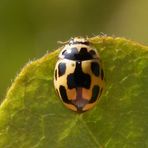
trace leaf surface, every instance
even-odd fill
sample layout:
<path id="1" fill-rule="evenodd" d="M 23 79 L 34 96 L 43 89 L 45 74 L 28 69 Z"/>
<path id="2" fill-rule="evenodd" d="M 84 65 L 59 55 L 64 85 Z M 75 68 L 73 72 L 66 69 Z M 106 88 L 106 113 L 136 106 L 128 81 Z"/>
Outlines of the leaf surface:
<path id="1" fill-rule="evenodd" d="M 89 39 L 92 45 L 96 47 L 102 60 L 104 66 L 106 83 L 105 90 L 98 104 L 91 110 L 82 114 L 76 113 L 65 108 L 56 94 L 53 85 L 53 78 L 54 68 L 60 49 L 48 54 L 37 60 L 29 63 L 25 66 L 17 77 L 8 91 L 6 97 L 0 107 L 0 148 L 81 148 L 91 148 L 89 147 L 98 148 L 141 148 L 148 147 L 148 93 L 147 89 L 148 83 L 148 47 L 139 44 L 122 38 L 102 37 L 94 37 Z"/>

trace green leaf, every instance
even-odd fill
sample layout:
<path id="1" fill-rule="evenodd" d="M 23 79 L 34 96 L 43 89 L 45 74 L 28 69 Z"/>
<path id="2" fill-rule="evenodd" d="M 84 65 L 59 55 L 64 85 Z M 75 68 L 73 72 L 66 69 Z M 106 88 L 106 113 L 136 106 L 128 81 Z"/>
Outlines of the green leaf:
<path id="1" fill-rule="evenodd" d="M 60 48 L 57 50 L 44 56 L 40 59 L 29 63 L 24 67 L 8 91 L 5 99 L 0 107 L 0 148 L 81 148 L 91 148 L 89 147 L 98 148 L 141 148 L 148 147 L 148 93 L 147 89 L 148 83 L 148 48 L 139 44 L 122 38 L 102 37 L 94 37 L 89 39 L 92 45 L 96 47 L 104 64 L 106 84 L 105 90 L 98 104 L 90 111 L 80 114 L 74 112 L 69 110 L 61 103 L 60 99 L 56 96 L 53 85 L 53 76 L 54 68 Z"/>

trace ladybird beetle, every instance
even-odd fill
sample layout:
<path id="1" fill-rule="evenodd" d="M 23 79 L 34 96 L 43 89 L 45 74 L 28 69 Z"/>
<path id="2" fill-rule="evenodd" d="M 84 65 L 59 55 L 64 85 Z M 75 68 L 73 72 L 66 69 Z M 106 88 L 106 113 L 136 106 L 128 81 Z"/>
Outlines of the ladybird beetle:
<path id="1" fill-rule="evenodd" d="M 82 112 L 86 111 L 90 109 L 94 106 L 101 95 L 102 92 L 104 87 L 104 72 L 101 63 L 99 55 L 96 50 L 92 46 L 88 40 L 84 38 L 80 37 L 76 37 L 69 40 L 69 41 L 62 49 L 59 55 L 59 58 L 56 64 L 54 74 L 54 83 L 55 89 L 65 106 L 70 109 L 77 112 Z"/>

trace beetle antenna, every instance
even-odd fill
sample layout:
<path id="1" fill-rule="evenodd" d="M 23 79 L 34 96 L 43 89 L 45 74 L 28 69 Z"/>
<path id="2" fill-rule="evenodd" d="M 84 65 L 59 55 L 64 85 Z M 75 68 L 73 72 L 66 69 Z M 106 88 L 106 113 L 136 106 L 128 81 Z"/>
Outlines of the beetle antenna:
<path id="1" fill-rule="evenodd" d="M 65 42 L 61 41 L 57 41 L 58 44 L 63 44 L 61 45 L 66 44 L 70 41 L 63 41 Z"/>

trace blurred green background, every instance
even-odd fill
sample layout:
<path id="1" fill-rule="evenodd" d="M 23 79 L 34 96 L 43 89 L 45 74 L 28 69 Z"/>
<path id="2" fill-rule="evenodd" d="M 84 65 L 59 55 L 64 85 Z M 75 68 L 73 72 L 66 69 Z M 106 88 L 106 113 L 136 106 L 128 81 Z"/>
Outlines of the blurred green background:
<path id="1" fill-rule="evenodd" d="M 0 0 L 0 98 L 4 98 L 6 92 L 9 87 L 17 74 L 25 64 L 29 61 L 40 57 L 48 51 L 46 50 L 55 49 L 61 45 L 56 44 L 58 40 L 63 41 L 67 40 L 71 37 L 78 36 L 91 36 L 100 34 L 100 32 L 110 35 L 125 37 L 148 45 L 148 1 L 146 0 L 105 0 L 38 0 Z"/>

